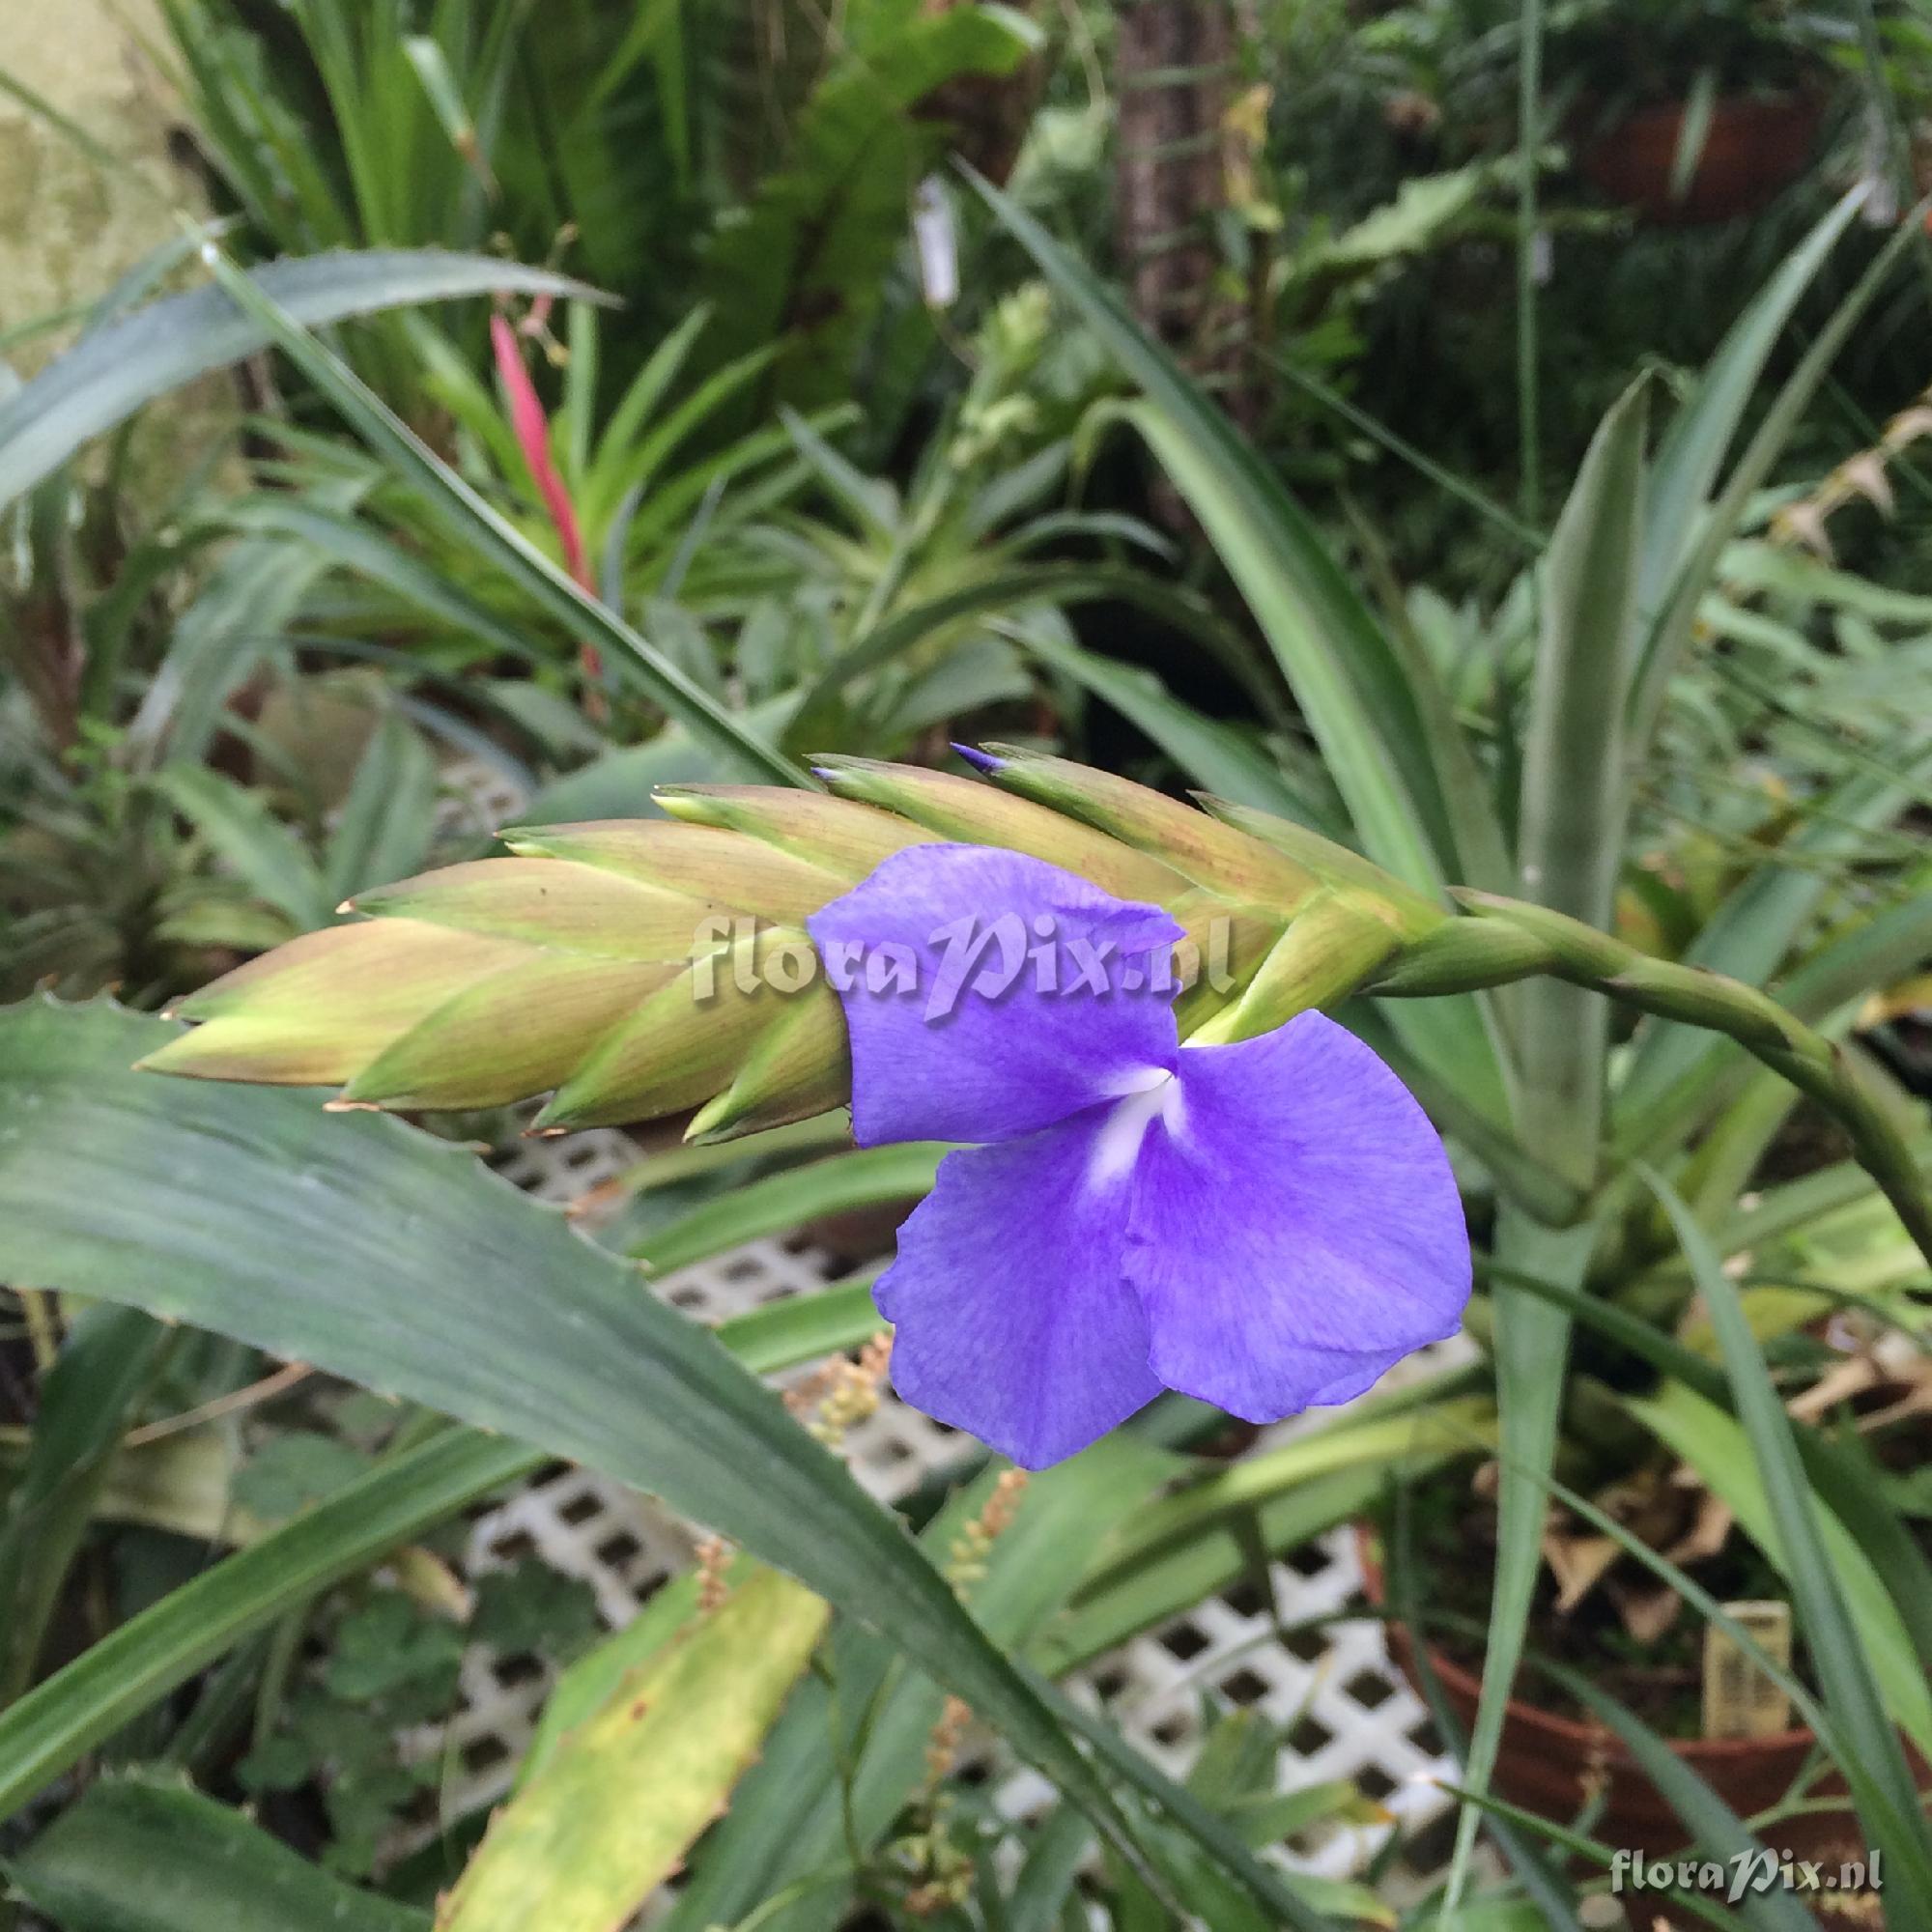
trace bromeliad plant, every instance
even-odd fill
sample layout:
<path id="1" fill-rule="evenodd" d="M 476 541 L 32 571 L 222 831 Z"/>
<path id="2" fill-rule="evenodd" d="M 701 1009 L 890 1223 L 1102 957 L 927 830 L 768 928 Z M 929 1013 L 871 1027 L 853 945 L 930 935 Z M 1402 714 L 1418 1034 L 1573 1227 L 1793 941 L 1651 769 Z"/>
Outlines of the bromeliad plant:
<path id="1" fill-rule="evenodd" d="M 1347 1019 L 1420 1097 L 1463 1155 L 1488 1290 L 1472 1317 L 1501 1414 L 1452 1408 L 1468 1385 L 1452 1378 L 1424 1403 L 1469 1445 L 1497 1441 L 1502 1492 L 1489 1674 L 1468 1774 L 1478 1792 L 1492 1761 L 1538 1566 L 1550 1467 L 1604 1480 L 1605 1405 L 1700 1466 L 1791 1584 L 1826 1701 L 1799 1705 L 1834 1756 L 1849 1748 L 1878 1770 L 1855 1792 L 1872 1829 L 1915 1860 L 1912 1790 L 1891 1725 L 1932 1733 L 1921 1704 L 1932 1584 L 1922 1554 L 1816 1432 L 1784 1421 L 1721 1262 L 1770 1270 L 1851 1222 L 1877 1230 L 1865 1284 L 1897 1318 L 1928 1239 L 1920 1129 L 1905 1097 L 1844 1038 L 1862 996 L 1918 963 L 1930 932 L 1923 867 L 1908 844 L 1887 872 L 1834 888 L 1833 863 L 1898 816 L 1918 786 L 1924 748 L 1908 740 L 1815 777 L 1815 805 L 1668 957 L 1615 936 L 1618 892 L 1631 871 L 1634 785 L 1682 679 L 1719 558 L 1830 359 L 1898 254 L 1889 248 L 1798 369 L 1726 475 L 1724 458 L 1781 323 L 1856 209 L 1836 210 L 1752 306 L 1653 454 L 1640 391 L 1610 415 L 1526 590 L 1538 612 L 1533 680 L 1479 737 L 1464 736 L 1424 654 L 1356 597 L 1305 521 L 1201 398 L 1086 275 L 1010 206 L 999 210 L 1145 391 L 1122 412 L 1171 470 L 1247 595 L 1326 766 L 1279 761 L 1141 682 L 1116 699 L 1216 799 L 1205 815 L 1109 777 L 1021 754 L 994 754 L 994 784 L 832 759 L 821 770 L 837 795 L 693 788 L 661 800 L 676 820 L 529 831 L 512 858 L 369 898 L 372 922 L 299 942 L 187 1009 L 206 1023 L 154 1059 L 178 1070 L 344 1086 L 352 1104 L 432 1107 L 551 1088 L 547 1127 L 693 1107 L 696 1137 L 745 1131 L 836 1107 L 848 1094 L 845 1015 L 822 980 L 786 1000 L 764 981 L 808 971 L 810 920 L 899 850 L 938 840 L 1030 852 L 1127 901 L 1163 907 L 1205 952 L 1221 919 L 1237 971 L 1190 985 L 1175 1011 L 1189 1047 L 1264 1036 L 1295 1012 L 1347 1000 Z M 1369 1461 L 1414 1455 L 1413 1420 L 1352 1415 L 1185 1495 L 1082 1594 L 1068 1656 L 1125 1634 L 1236 1574 L 1230 1520 L 1254 1518 L 1276 1548 L 1359 1510 L 1375 1492 Z M 1838 1122 L 1859 1160 L 1742 1198 L 1800 1094 Z M 1808 1486 L 1872 1552 L 1843 1597 L 1823 1562 Z M 693 913 L 722 912 L 713 1002 L 691 999 Z M 1787 1327 L 1830 1305 L 1815 1293 L 1782 1301 Z M 1687 1427 L 1734 1404 L 1746 1433 Z M 1611 1032 L 1612 1005 L 1644 1017 L 1627 1043 Z M 1716 1326 L 1700 1343 L 1686 1315 L 1694 1295 Z"/>
<path id="2" fill-rule="evenodd" d="M 833 794 L 691 786 L 662 795 L 673 822 L 618 821 L 507 835 L 515 852 L 363 896 L 369 920 L 300 939 L 183 1004 L 199 1025 L 146 1059 L 152 1070 L 342 1088 L 349 1107 L 468 1107 L 553 1091 L 539 1122 L 554 1128 L 695 1107 L 690 1132 L 710 1138 L 807 1118 L 849 1096 L 860 1142 L 989 1142 L 949 1159 L 876 1293 L 898 1336 L 901 1391 L 1029 1464 L 1058 1461 L 1171 1385 L 1258 1421 L 1359 1393 L 1400 1355 L 1453 1329 L 1468 1287 L 1462 1212 L 1433 1130 L 1374 1052 L 1312 1009 L 1370 994 L 1398 1011 L 1418 1001 L 1552 980 L 1730 1038 L 1833 1118 L 1923 1256 L 1932 1257 L 1932 1199 L 1910 1132 L 1871 1073 L 1762 992 L 1706 969 L 1657 958 L 1549 908 L 1469 891 L 1451 914 L 1319 834 L 1214 798 L 1198 812 L 1133 783 L 1052 757 L 1001 749 L 973 755 L 991 782 L 846 758 L 818 764 Z M 1067 1662 L 1191 1601 L 1162 1594 L 1161 1561 L 1204 1529 L 1308 1489 L 1295 1536 L 1362 1499 L 1319 1480 L 1395 1454 L 1419 1468 L 1494 1442 L 1464 1377 L 1445 1378 L 1392 1435 L 1377 1407 L 1267 1455 L 1167 1508 L 1090 1584 Z M 1891 1723 L 1932 1738 L 1904 1607 L 1889 1598 L 1925 1569 L 1894 1522 L 1872 1540 L 1887 1568 L 1841 1605 L 1815 1587 L 1767 1459 L 1750 1522 L 1769 1507 L 1810 1631 L 1834 1620 L 1871 1653 L 1824 1690 L 1870 1700 L 1863 1747 L 1896 1754 Z M 1661 1367 L 1684 1386 L 1664 1401 L 1633 1404 L 1673 1445 L 1697 1439 L 1685 1404 L 1720 1416 L 1723 1382 L 1673 1335 L 1681 1294 L 1657 1302 L 1653 1269 L 1598 1302 L 1511 1259 L 1491 1276 L 1593 1326 L 1595 1377 Z M 1663 1181 L 1656 1187 L 1692 1257 L 1747 1428 L 1769 1432 L 1763 1366 L 1689 1212 Z M 1590 1197 L 1537 1161 L 1516 1178 L 1526 1223 L 1555 1243 L 1617 1207 L 1623 1176 Z M 1063 950 L 1056 966 L 984 984 L 982 959 L 1040 938 Z M 1159 964 L 1177 942 L 1207 965 L 1179 994 Z M 1568 1502 L 1610 1536 L 1621 1528 L 1568 1489 Z M 1826 1487 L 1833 1508 L 1852 1506 L 1844 1466 Z M 1731 1498 L 1752 1485 L 1734 1467 L 1712 1475 Z M 1893 1843 L 1910 1854 L 1917 1828 L 1893 1815 Z"/>
<path id="3" fill-rule="evenodd" d="M 1073 457 L 1071 427 L 1093 387 L 1094 353 L 1044 379 L 1048 298 L 1037 285 L 996 311 L 975 342 L 979 366 L 968 391 L 904 488 L 863 471 L 836 445 L 851 406 L 771 422 L 721 440 L 717 421 L 771 361 L 768 348 L 692 381 L 712 316 L 696 308 L 661 342 L 608 412 L 596 400 L 605 342 L 598 310 L 580 300 L 555 313 L 568 354 L 548 412 L 527 363 L 530 330 L 495 318 L 499 396 L 467 370 L 448 339 L 416 318 L 411 331 L 430 369 L 426 385 L 449 413 L 450 467 L 417 453 L 407 467 L 378 441 L 368 454 L 286 424 L 272 432 L 289 449 L 269 470 L 289 488 L 227 507 L 223 522 L 260 543 L 278 540 L 308 576 L 298 620 L 311 648 L 381 658 L 427 681 L 462 678 L 465 697 L 486 701 L 552 765 L 579 766 L 536 800 L 535 816 L 559 819 L 619 810 L 662 778 L 736 773 L 747 762 L 665 728 L 664 694 L 577 602 L 555 603 L 560 577 L 606 618 L 634 624 L 650 651 L 748 733 L 792 751 L 819 741 L 893 756 L 955 719 L 1012 705 L 1045 711 L 1047 678 L 1058 675 L 1063 713 L 1079 689 L 1132 677 L 1078 644 L 1067 609 L 1105 598 L 1139 604 L 1177 634 L 1212 649 L 1252 690 L 1260 684 L 1236 636 L 1204 602 L 1114 554 L 1050 561 L 1055 548 L 1161 548 L 1136 520 L 1060 507 Z M 496 508 L 525 553 L 518 569 L 473 572 L 474 521 L 448 518 L 450 491 L 465 487 Z M 327 359 L 314 365 L 327 385 L 354 380 Z M 1030 393 L 1042 384 L 1067 392 L 1050 409 Z"/>

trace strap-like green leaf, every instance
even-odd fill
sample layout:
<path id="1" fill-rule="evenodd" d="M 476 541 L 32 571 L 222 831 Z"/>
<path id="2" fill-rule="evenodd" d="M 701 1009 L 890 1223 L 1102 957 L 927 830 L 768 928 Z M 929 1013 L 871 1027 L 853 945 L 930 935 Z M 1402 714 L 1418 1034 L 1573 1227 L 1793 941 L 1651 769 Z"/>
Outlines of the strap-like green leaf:
<path id="1" fill-rule="evenodd" d="M 655 1230 L 631 1251 L 659 1272 L 667 1272 L 754 1238 L 782 1232 L 813 1217 L 921 1198 L 929 1191 L 945 1147 L 931 1143 L 900 1143 L 838 1153 L 820 1161 L 760 1177 L 695 1208 L 666 1227 Z"/>
<path id="2" fill-rule="evenodd" d="M 1862 185 L 1847 193 L 1788 256 L 1733 326 L 1702 374 L 1691 400 L 1677 412 L 1658 447 L 1646 518 L 1639 592 L 1639 623 L 1648 623 L 1659 614 L 1671 579 L 1692 542 L 1730 444 L 1758 385 L 1765 365 L 1797 304 L 1870 193 Z"/>
<path id="3" fill-rule="evenodd" d="M 11 502 L 71 457 L 87 441 L 121 423 L 147 402 L 263 349 L 269 333 L 221 289 L 210 287 L 163 299 L 93 331 L 0 406 L 0 507 Z M 246 284 L 304 327 L 316 327 L 355 316 L 415 303 L 496 293 L 570 294 L 597 300 L 595 292 L 559 275 L 497 259 L 426 250 L 377 250 L 277 263 L 249 272 Z"/>
<path id="4" fill-rule="evenodd" d="M 74 1009 L 38 1001 L 0 1013 L 0 1273 L 134 1304 L 413 1400 L 615 1475 L 741 1543 L 892 1639 L 1001 1730 L 1108 1832 L 1125 1837 L 1113 1803 L 1084 1758 L 891 1519 L 713 1337 L 649 1294 L 631 1265 L 593 1247 L 457 1148 L 376 1116 L 326 1117 L 312 1094 L 156 1081 L 128 1069 L 169 1036 L 165 1023 L 99 1005 Z"/>
<path id="5" fill-rule="evenodd" d="M 1634 664 L 1634 615 L 1647 405 L 1641 384 L 1625 393 L 1597 433 L 1558 524 L 1541 585 L 1542 626 L 1523 773 L 1519 857 L 1525 888 L 1536 899 L 1600 926 L 1607 924 L 1623 850 L 1626 811 L 1620 722 Z M 1499 1545 L 1483 1694 L 1471 1737 L 1465 1779 L 1480 1792 L 1493 1768 L 1541 1557 L 1545 1496 L 1518 1471 L 1548 1469 L 1554 1452 L 1570 1329 L 1565 1310 L 1500 1283 L 1495 1292 L 1495 1355 L 1504 1456 L 1498 1506 Z M 1586 1191 L 1595 1183 L 1607 1040 L 1607 1009 L 1602 997 L 1553 980 L 1537 980 L 1515 990 L 1521 1061 L 1516 1131 L 1566 1182 Z M 1507 1206 L 1498 1228 L 1498 1257 L 1509 1266 L 1574 1285 L 1580 1282 L 1596 1238 L 1593 1225 L 1552 1230 Z M 1452 1898 L 1472 1848 L 1477 1813 L 1465 1808 L 1457 1842 Z"/>
<path id="6" fill-rule="evenodd" d="M 524 1478 L 550 1460 L 543 1451 L 475 1431 L 451 1428 L 420 1446 L 386 1460 L 332 1495 L 197 1577 L 122 1625 L 0 1715 L 0 1817 L 6 1816 L 115 1731 L 253 1632 L 319 1591 L 360 1571 L 483 1495 Z M 722 1324 L 719 1336 L 753 1373 L 768 1373 L 857 1345 L 879 1325 L 864 1284 L 785 1299 Z"/>
<path id="7" fill-rule="evenodd" d="M 98 1783 L 9 1865 L 14 1888 L 35 1910 L 69 1932 L 211 1932 L 211 1927 L 244 1927 L 256 1932 L 430 1932 L 427 1914 L 359 1889 L 327 1873 L 239 1812 L 182 1786 L 172 1787 L 139 1777 Z"/>
<path id="8" fill-rule="evenodd" d="M 138 1312 L 122 1307 L 85 1309 L 71 1326 L 59 1355 L 40 1381 L 38 1406 L 21 1468 L 7 1489 L 0 1514 L 0 1704 L 11 1701 L 29 1681 L 73 1556 L 84 1539 L 88 1519 L 106 1481 L 130 1408 L 156 1371 L 167 1348 L 167 1332 Z"/>

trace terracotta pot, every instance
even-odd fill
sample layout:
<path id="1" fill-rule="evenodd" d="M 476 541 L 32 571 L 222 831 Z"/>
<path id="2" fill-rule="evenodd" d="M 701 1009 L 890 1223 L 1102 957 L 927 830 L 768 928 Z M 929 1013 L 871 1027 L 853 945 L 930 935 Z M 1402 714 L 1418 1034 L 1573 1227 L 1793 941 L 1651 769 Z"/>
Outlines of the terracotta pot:
<path id="1" fill-rule="evenodd" d="M 1760 209 L 1801 174 L 1808 163 L 1823 117 L 1826 97 L 1819 91 L 1800 91 L 1785 95 L 1723 97 L 1715 103 L 1699 158 L 1681 197 L 1671 195 L 1672 175 L 1687 109 L 1684 101 L 1636 108 L 1608 126 L 1594 126 L 1581 116 L 1576 139 L 1578 171 L 1599 192 L 1657 225 L 1690 225 L 1729 219 Z"/>
<path id="2" fill-rule="evenodd" d="M 1659 1857 L 1681 1851 L 1690 1840 L 1676 1813 L 1618 1739 L 1599 1726 L 1572 1719 L 1515 1696 L 1509 1701 L 1492 1786 L 1499 1796 L 1538 1816 L 1566 1825 L 1577 1815 L 1589 1795 L 1602 1787 L 1605 1801 L 1591 1834 L 1614 1848 Z M 1767 1809 L 1785 1797 L 1813 1748 L 1814 1734 L 1801 1727 L 1759 1739 L 1671 1741 L 1672 1752 L 1702 1778 L 1740 1818 Z M 1833 1867 L 1866 1856 L 1866 1835 L 1855 1814 L 1849 1809 L 1794 1816 L 1764 1836 L 1787 1856 Z M 1475 1720 L 1481 1680 L 1432 1645 L 1427 1659 L 1445 1699 L 1466 1735 Z M 1378 1608 L 1385 1605 L 1382 1570 L 1372 1532 L 1358 1524 L 1356 1533 L 1366 1596 Z M 1385 1630 L 1391 1658 L 1422 1694 L 1407 1629 L 1392 1621 Z M 1844 1782 L 1833 1773 L 1813 1787 L 1818 1797 L 1845 1795 Z M 1932 1770 L 1908 1747 L 1921 1791 L 1932 1790 Z M 1665 1911 L 1658 1913 L 1666 1923 L 1681 1922 Z"/>

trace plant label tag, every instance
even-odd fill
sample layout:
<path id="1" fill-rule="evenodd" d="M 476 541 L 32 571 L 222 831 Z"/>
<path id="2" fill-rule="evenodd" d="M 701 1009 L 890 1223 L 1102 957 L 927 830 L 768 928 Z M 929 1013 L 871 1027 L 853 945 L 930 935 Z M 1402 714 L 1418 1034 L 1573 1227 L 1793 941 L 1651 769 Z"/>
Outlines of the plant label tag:
<path id="1" fill-rule="evenodd" d="M 1791 1727 L 1789 1695 L 1727 1632 L 1712 1624 L 1705 1630 L 1702 1683 L 1702 1735 L 1707 1739 L 1740 1739 L 1772 1736 Z M 1779 1601 L 1743 1601 L 1724 1605 L 1724 1611 L 1751 1636 L 1762 1651 L 1782 1667 L 1789 1666 L 1792 1645 L 1792 1625 L 1790 1605 Z"/>

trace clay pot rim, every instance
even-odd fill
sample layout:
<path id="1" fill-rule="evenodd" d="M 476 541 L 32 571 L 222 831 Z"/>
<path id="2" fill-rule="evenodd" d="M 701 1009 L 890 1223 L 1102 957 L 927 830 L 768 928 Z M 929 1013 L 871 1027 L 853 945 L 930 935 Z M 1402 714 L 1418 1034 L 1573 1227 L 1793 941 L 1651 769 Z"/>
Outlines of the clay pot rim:
<path id="1" fill-rule="evenodd" d="M 1772 93 L 1738 91 L 1718 94 L 1713 100 L 1701 168 L 1709 156 L 1710 143 L 1724 129 L 1761 137 L 1771 130 L 1801 130 L 1798 137 L 1807 149 L 1815 142 L 1831 102 L 1831 89 L 1813 80 Z M 1614 104 L 1614 97 L 1584 95 L 1577 98 L 1564 124 L 1571 144 L 1573 166 L 1610 142 L 1668 138 L 1672 140 L 1690 109 L 1689 96 Z"/>
<path id="2" fill-rule="evenodd" d="M 1811 79 L 1766 91 L 1745 88 L 1720 91 L 1712 98 L 1712 119 L 1748 112 L 1782 115 L 1798 110 L 1822 114 L 1831 101 L 1831 86 Z M 1627 126 L 1635 122 L 1682 118 L 1690 109 L 1691 96 L 1688 93 L 1655 99 L 1633 99 L 1617 104 L 1617 97 L 1594 92 L 1577 97 L 1573 112 L 1607 108 L 1616 103 L 1616 125 Z"/>
<path id="3" fill-rule="evenodd" d="M 1669 1750 L 1691 1766 L 1730 1764 L 1752 1756 L 1808 1753 L 1817 1741 L 1811 1728 L 1801 1726 L 1759 1737 L 1733 1739 L 1662 1739 Z M 1512 1695 L 1506 1706 L 1507 1718 L 1570 1746 L 1615 1760 L 1637 1774 L 1642 1768 L 1622 1739 L 1605 1726 L 1584 1723 Z M 1386 1607 L 1382 1570 L 1370 1525 L 1358 1520 L 1353 1526 L 1366 1597 L 1377 1608 Z M 1426 1647 L 1431 1669 L 1447 1686 L 1452 1684 L 1471 1699 L 1480 1696 L 1482 1681 L 1430 1643 Z M 1389 1629 L 1407 1642 L 1406 1627 L 1392 1624 Z"/>

